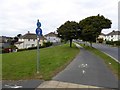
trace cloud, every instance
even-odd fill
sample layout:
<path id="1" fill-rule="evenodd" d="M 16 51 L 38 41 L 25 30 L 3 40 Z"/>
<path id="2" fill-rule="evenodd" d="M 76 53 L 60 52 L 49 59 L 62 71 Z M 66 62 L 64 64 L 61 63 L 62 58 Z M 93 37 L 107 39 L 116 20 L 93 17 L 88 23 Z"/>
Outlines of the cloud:
<path id="1" fill-rule="evenodd" d="M 2 13 L 0 15 L 0 30 L 1 34 L 0 35 L 13 36 L 15 36 L 20 33 L 23 34 L 24 34 L 28 31 L 35 33 L 37 19 L 40 19 L 42 26 L 43 34 L 46 34 L 52 31 L 54 31 L 62 24 L 66 21 L 68 20 L 72 21 L 76 21 L 78 22 L 83 19 L 89 16 L 91 16 L 99 14 L 103 15 L 113 21 L 112 28 L 110 29 L 117 29 L 118 18 L 118 1 L 116 0 L 94 0 L 1 0 L 0 7 L 0 11 L 2 11 Z M 106 33 L 110 31 L 107 30 L 102 30 Z"/>

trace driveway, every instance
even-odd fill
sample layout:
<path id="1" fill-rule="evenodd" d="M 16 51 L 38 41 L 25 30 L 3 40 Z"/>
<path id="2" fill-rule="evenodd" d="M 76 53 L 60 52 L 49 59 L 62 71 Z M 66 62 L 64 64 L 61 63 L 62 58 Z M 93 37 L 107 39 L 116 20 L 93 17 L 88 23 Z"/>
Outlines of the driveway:
<path id="1" fill-rule="evenodd" d="M 55 80 L 60 81 L 73 83 L 85 85 L 91 85 L 99 87 L 112 88 L 118 88 L 118 81 L 115 77 L 111 71 L 105 64 L 102 59 L 96 56 L 90 52 L 85 50 L 84 48 L 80 47 L 78 48 L 80 48 L 80 52 L 76 57 L 64 70 L 59 73 L 54 77 L 53 76 L 53 80 Z"/>

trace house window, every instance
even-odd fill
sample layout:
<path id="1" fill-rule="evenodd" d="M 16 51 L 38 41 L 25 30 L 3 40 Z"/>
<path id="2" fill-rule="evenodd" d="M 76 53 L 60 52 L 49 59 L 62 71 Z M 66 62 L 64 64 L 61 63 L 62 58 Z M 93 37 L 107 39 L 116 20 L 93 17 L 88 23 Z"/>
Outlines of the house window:
<path id="1" fill-rule="evenodd" d="M 32 48 L 33 47 L 36 45 L 32 44 Z"/>
<path id="2" fill-rule="evenodd" d="M 27 40 L 30 41 L 30 39 Z"/>
<path id="3" fill-rule="evenodd" d="M 32 40 L 35 41 L 35 39 Z"/>

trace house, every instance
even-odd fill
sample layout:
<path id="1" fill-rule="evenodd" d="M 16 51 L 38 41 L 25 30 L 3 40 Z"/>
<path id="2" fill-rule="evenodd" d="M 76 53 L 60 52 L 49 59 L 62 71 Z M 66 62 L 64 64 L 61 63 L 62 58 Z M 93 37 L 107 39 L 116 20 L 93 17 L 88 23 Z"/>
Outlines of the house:
<path id="1" fill-rule="evenodd" d="M 15 46 L 19 47 L 18 48 L 18 49 L 22 49 L 26 48 L 35 47 L 37 46 L 37 35 L 33 33 L 31 33 L 28 31 L 29 32 L 19 38 L 18 40 L 19 41 L 15 43 Z M 40 42 L 39 43 L 42 47 L 43 43 L 43 42 L 47 42 L 46 37 L 45 39 L 42 35 L 40 38 Z"/>
<path id="2" fill-rule="evenodd" d="M 54 33 L 56 32 L 51 32 L 49 33 L 44 36 L 47 40 L 48 41 L 53 43 L 57 43 L 61 42 L 61 40 L 58 36 L 57 38 L 57 34 Z"/>
<path id="3" fill-rule="evenodd" d="M 104 33 L 101 33 L 98 37 L 98 39 L 103 39 L 105 42 L 106 36 Z"/>
<path id="4" fill-rule="evenodd" d="M 103 33 L 101 33 L 98 37 L 96 41 L 96 42 L 103 43 L 106 39 L 106 35 Z"/>
<path id="5" fill-rule="evenodd" d="M 10 42 L 8 41 L 14 39 L 12 37 L 0 36 L 0 48 L 6 48 L 10 47 Z"/>
<path id="6" fill-rule="evenodd" d="M 113 30 L 113 31 L 107 34 L 106 37 L 106 41 L 119 41 L 120 39 L 120 31 L 117 31 Z"/>

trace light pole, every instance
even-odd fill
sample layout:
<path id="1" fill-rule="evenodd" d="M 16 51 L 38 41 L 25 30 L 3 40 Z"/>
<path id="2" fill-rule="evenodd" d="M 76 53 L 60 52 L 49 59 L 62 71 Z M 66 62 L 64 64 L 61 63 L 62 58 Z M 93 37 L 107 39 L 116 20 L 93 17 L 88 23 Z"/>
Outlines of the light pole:
<path id="1" fill-rule="evenodd" d="M 41 22 L 40 24 L 39 20 L 38 18 L 36 31 L 37 39 L 37 62 L 36 69 L 37 73 L 39 73 L 40 63 L 40 51 L 39 46 L 40 38 L 42 35 L 42 29 L 40 28 L 41 26 Z"/>

